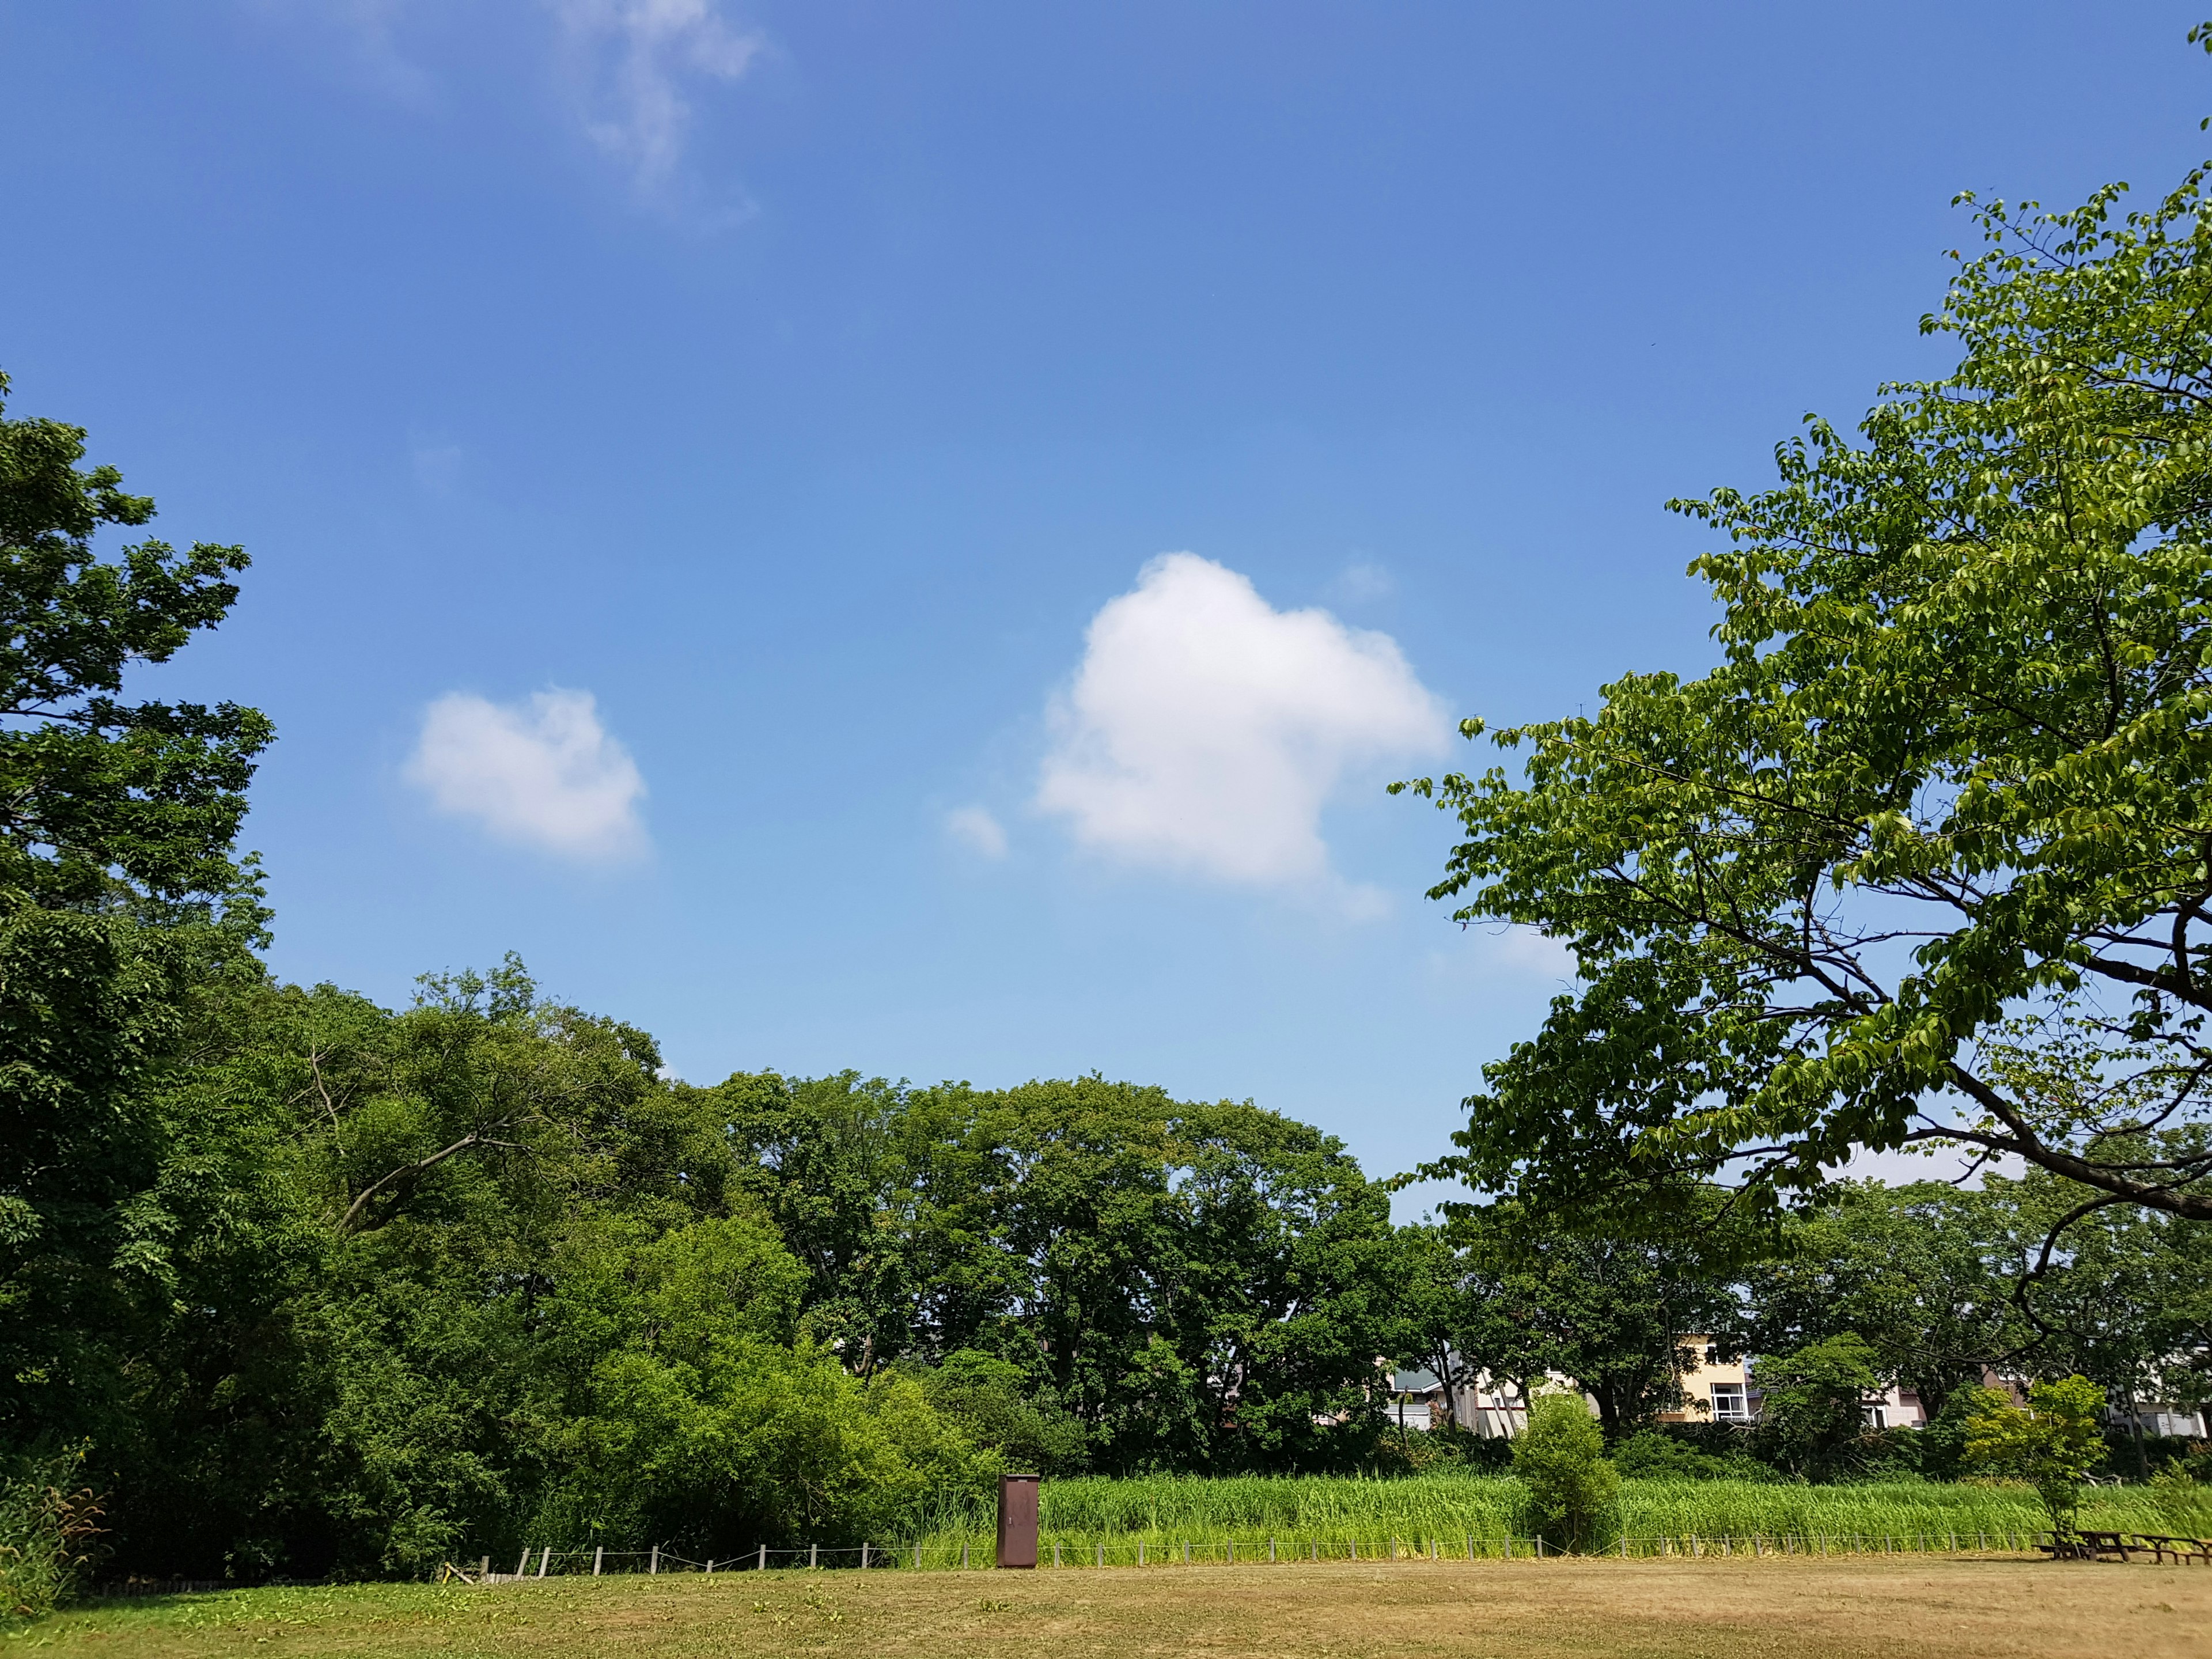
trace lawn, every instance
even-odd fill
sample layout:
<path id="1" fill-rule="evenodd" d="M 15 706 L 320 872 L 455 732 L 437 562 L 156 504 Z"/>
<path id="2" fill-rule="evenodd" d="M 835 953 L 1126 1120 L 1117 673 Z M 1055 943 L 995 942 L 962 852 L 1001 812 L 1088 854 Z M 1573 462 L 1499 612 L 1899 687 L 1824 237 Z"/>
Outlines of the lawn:
<path id="1" fill-rule="evenodd" d="M 165 1659 L 213 1656 L 866 1656 L 867 1659 L 1202 1653 L 1224 1659 L 1416 1654 L 1443 1659 L 1593 1659 L 1601 1656 L 1787 1659 L 1958 1659 L 2120 1653 L 2132 1659 L 2212 1655 L 2212 1569 L 2047 1563 L 2012 1559 L 1793 1559 L 1351 1563 L 1023 1572 L 786 1572 L 554 1579 L 482 1589 L 398 1585 L 247 1590 L 77 1608 L 14 1635 L 10 1650 Z"/>

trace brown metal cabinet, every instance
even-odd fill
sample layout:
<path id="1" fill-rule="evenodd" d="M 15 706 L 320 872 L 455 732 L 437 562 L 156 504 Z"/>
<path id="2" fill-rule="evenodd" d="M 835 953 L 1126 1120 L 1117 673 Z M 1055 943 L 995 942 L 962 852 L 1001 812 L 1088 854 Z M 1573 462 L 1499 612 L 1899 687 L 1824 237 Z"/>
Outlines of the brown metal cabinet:
<path id="1" fill-rule="evenodd" d="M 1000 1478 L 997 1540 L 997 1565 L 1000 1568 L 1036 1568 L 1038 1559 L 1039 1477 L 1035 1474 L 1007 1474 Z"/>

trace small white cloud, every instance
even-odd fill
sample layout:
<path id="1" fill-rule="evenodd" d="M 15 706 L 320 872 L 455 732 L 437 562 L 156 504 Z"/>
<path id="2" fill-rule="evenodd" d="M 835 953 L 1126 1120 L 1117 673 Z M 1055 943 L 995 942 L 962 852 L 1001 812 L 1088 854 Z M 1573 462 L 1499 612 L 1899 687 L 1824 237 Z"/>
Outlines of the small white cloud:
<path id="1" fill-rule="evenodd" d="M 1323 805 L 1349 775 L 1387 760 L 1441 752 L 1449 732 L 1445 713 L 1387 635 L 1348 628 L 1325 611 L 1276 611 L 1242 574 L 1189 553 L 1170 553 L 1146 565 L 1135 590 L 1106 604 L 1091 623 L 1085 659 L 1050 715 L 1054 733 L 1035 799 L 1042 810 L 1066 817 L 1080 844 L 1126 860 L 1245 884 L 1313 886 L 1334 882 L 1318 822 Z M 1355 912 L 1375 908 L 1355 890 L 1347 896 Z"/>
<path id="2" fill-rule="evenodd" d="M 534 694 L 526 705 L 502 706 L 468 693 L 452 693 L 439 698 L 425 711 L 419 742 L 404 770 L 409 781 L 424 790 L 440 812 L 475 820 L 495 837 L 587 861 L 609 861 L 636 855 L 647 843 L 638 805 L 646 793 L 644 782 L 626 749 L 605 730 L 589 692 L 555 689 Z"/>
<path id="3" fill-rule="evenodd" d="M 956 809 L 945 815 L 945 830 L 953 840 L 987 858 L 998 859 L 1005 857 L 1009 848 L 1006 830 L 994 816 L 984 807 L 969 805 Z"/>
<path id="4" fill-rule="evenodd" d="M 629 166 L 641 189 L 653 190 L 666 182 L 680 161 L 693 112 L 684 84 L 696 79 L 733 82 L 744 76 L 767 44 L 760 32 L 735 28 L 722 16 L 719 0 L 547 0 L 562 26 L 580 77 L 586 132 L 596 144 Z"/>

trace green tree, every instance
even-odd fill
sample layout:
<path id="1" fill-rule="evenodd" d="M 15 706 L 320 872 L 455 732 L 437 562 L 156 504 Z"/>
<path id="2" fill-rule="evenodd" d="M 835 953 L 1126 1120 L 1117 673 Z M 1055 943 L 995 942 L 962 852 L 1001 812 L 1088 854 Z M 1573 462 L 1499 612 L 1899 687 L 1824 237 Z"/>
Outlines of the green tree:
<path id="1" fill-rule="evenodd" d="M 2105 1402 L 2102 1391 L 2083 1376 L 2077 1376 L 2033 1384 L 2026 1410 L 2000 1389 L 1980 1389 L 1968 1417 L 1964 1462 L 1972 1468 L 2029 1480 L 2035 1485 L 2057 1532 L 2075 1530 L 2081 1481 L 2102 1462 L 2105 1449 L 2099 1419 Z"/>
<path id="2" fill-rule="evenodd" d="M 2131 1413 L 2134 1474 L 2145 1479 L 2150 1471 L 2137 1411 L 2156 1401 L 2191 1402 L 2204 1389 L 2206 1362 L 2212 1351 L 2212 1229 L 2155 1210 L 2103 1201 L 2103 1196 L 2038 1170 L 2021 1180 L 1990 1177 L 1990 1197 L 2009 1219 L 2018 1304 L 2026 1323 L 2018 1350 L 2041 1370 L 2083 1374 Z"/>
<path id="3" fill-rule="evenodd" d="M 705 1091 L 745 1153 L 732 1179 L 775 1219 L 809 1273 L 806 1325 L 861 1376 L 902 1357 L 932 1364 L 966 1350 L 1006 1360 L 1085 1426 L 1092 1464 L 1109 1470 L 1352 1468 L 1379 1433 L 1384 1385 L 1376 1360 L 1395 1346 L 1388 1197 L 1331 1137 L 1246 1103 L 1179 1103 L 1158 1090 L 1083 1078 L 989 1092 L 953 1084 L 924 1090 L 845 1077 L 808 1081 L 740 1076 Z"/>
<path id="4" fill-rule="evenodd" d="M 1807 1346 L 1786 1356 L 1763 1358 L 1755 1364 L 1753 1375 L 1764 1396 L 1755 1440 L 1765 1461 L 1802 1479 L 1821 1480 L 1850 1472 L 1865 1433 L 1865 1401 L 1880 1389 L 1874 1349 L 1854 1333 L 1844 1333 Z"/>
<path id="5" fill-rule="evenodd" d="M 1879 1379 L 1912 1390 L 1932 1416 L 1956 1389 L 1979 1382 L 1984 1366 L 2012 1352 L 2021 1342 L 2020 1317 L 2013 1304 L 2011 1207 L 1996 1191 L 1965 1191 L 1933 1181 L 1892 1188 L 1878 1182 L 1844 1182 L 1823 1204 L 1787 1221 L 1772 1256 L 1747 1267 L 1745 1346 L 1750 1352 L 1781 1355 L 1848 1333 L 1866 1341 Z"/>
<path id="6" fill-rule="evenodd" d="M 1604 1457 L 1605 1435 L 1579 1395 L 1552 1391 L 1538 1395 L 1530 1407 L 1527 1427 L 1513 1442 L 1513 1471 L 1527 1489 L 1530 1523 L 1551 1547 L 1578 1553 L 1601 1546 L 1617 1522 L 1619 1481 L 1613 1465 Z"/>
<path id="7" fill-rule="evenodd" d="M 1088 1460 L 1087 1438 L 1082 1423 L 1062 1407 L 1048 1388 L 1040 1389 L 1022 1368 L 997 1357 L 962 1349 L 922 1373 L 920 1379 L 929 1402 L 975 1445 L 996 1454 L 1004 1469 L 1026 1471 L 1050 1477 L 1083 1473 Z"/>
<path id="8" fill-rule="evenodd" d="M 1928 333 L 1955 339 L 1963 355 L 1942 380 L 1887 387 L 1853 440 L 1821 420 L 1778 451 L 1779 488 L 1674 504 L 1727 539 L 1691 566 L 1719 600 L 1719 665 L 1700 677 L 1633 673 L 1606 687 L 1596 713 L 1499 732 L 1523 766 L 1400 785 L 1435 799 L 1465 830 L 1433 897 L 1459 900 L 1458 917 L 1536 927 L 1573 950 L 1580 978 L 1534 1035 L 1488 1069 L 1445 1171 L 1490 1189 L 1576 1205 L 1688 1172 L 1738 1182 L 1757 1204 L 1814 1192 L 1857 1150 L 1939 1143 L 2023 1160 L 2108 1196 L 2197 1219 L 2212 1218 L 2212 1139 L 2195 1034 L 2212 1004 L 2206 902 L 2212 890 L 2212 747 L 2202 736 L 2212 621 L 2212 257 L 2201 168 L 2148 210 L 2123 216 L 2121 185 L 2067 213 L 1978 204 L 1987 252 L 1963 259 Z M 2070 1026 L 2133 1058 L 2131 1085 L 2050 1099 L 1991 1063 L 1982 1045 L 2012 1016 L 2079 993 Z"/>
<path id="9" fill-rule="evenodd" d="M 233 890 L 239 877 L 231 855 L 254 759 L 273 735 L 265 716 L 237 706 L 122 702 L 125 675 L 134 665 L 167 662 L 196 632 L 218 624 L 239 596 L 231 577 L 249 562 L 240 548 L 199 544 L 184 554 L 151 539 L 123 549 L 115 562 L 100 559 L 91 544 L 102 526 L 143 527 L 155 516 L 151 499 L 125 494 L 116 468 L 82 469 L 84 430 L 46 419 L 0 419 L 0 878 L 48 905 L 98 906 L 118 884 L 158 900 L 188 901 Z"/>
<path id="10" fill-rule="evenodd" d="M 94 542 L 103 529 L 143 527 L 155 513 L 151 501 L 125 494 L 113 467 L 82 468 L 85 433 L 52 420 L 0 418 L 0 1457 L 76 1443 L 112 1425 L 130 1390 L 131 1330 L 174 1297 L 179 1223 L 157 1191 L 172 1133 L 156 1097 L 193 1024 L 192 1004 L 223 982 L 258 973 L 249 955 L 265 920 L 253 871 L 232 853 L 254 758 L 271 738 L 268 721 L 250 708 L 126 700 L 124 680 L 134 667 L 166 661 L 232 605 L 246 556 L 236 548 L 142 541 L 104 558 Z"/>
<path id="11" fill-rule="evenodd" d="M 1708 1195 L 1683 1199 L 1686 1224 L 1654 1229 L 1624 1213 L 1578 1220 L 1514 1200 L 1457 1210 L 1451 1224 L 1484 1277 L 1485 1304 L 1471 1334 L 1469 1352 L 1498 1375 L 1514 1376 L 1529 1398 L 1547 1370 L 1570 1377 L 1593 1398 L 1607 1437 L 1616 1440 L 1680 1403 L 1680 1375 L 1693 1361 L 1685 1337 L 1723 1328 L 1735 1310 L 1729 1280 L 1738 1252 L 1748 1245 Z"/>

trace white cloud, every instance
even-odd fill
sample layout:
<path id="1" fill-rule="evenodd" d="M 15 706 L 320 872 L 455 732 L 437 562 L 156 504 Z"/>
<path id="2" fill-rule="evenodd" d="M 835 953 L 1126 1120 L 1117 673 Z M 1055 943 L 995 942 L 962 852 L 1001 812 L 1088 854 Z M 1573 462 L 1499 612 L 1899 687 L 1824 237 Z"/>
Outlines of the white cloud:
<path id="1" fill-rule="evenodd" d="M 643 852 L 647 840 L 638 806 L 647 790 L 628 750 L 605 730 L 589 692 L 555 689 L 534 694 L 526 705 L 502 706 L 465 692 L 437 698 L 425 711 L 420 738 L 404 772 L 442 813 L 474 819 L 497 838 L 586 861 L 617 860 Z"/>
<path id="2" fill-rule="evenodd" d="M 586 131 L 595 143 L 630 167 L 640 186 L 650 190 L 667 181 L 681 157 L 693 112 L 684 84 L 690 80 L 734 82 L 743 77 L 766 46 L 760 32 L 735 28 L 722 16 L 719 0 L 548 0 L 562 28 L 582 81 Z"/>
<path id="3" fill-rule="evenodd" d="M 1318 821 L 1323 805 L 1347 776 L 1389 759 L 1440 752 L 1450 729 L 1440 702 L 1421 684 L 1389 635 L 1348 628 L 1325 611 L 1276 611 L 1243 575 L 1190 553 L 1170 553 L 1146 565 L 1134 591 L 1108 602 L 1089 625 L 1086 653 L 1068 690 L 1052 709 L 1053 738 L 1035 800 L 1042 810 L 1066 817 L 1081 845 L 1128 860 L 1252 884 L 1313 885 L 1333 882 Z"/>
<path id="4" fill-rule="evenodd" d="M 1008 851 L 1008 840 L 1004 828 L 988 809 L 970 805 L 953 810 L 945 816 L 945 828 L 950 837 L 989 860 L 1003 858 Z"/>

